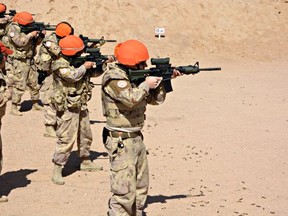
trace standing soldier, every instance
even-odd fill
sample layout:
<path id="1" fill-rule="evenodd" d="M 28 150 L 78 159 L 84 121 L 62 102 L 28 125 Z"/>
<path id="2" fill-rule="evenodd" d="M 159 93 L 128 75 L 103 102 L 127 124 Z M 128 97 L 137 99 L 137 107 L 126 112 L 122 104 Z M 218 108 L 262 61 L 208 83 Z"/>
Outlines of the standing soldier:
<path id="1" fill-rule="evenodd" d="M 56 133 L 55 131 L 57 126 L 56 115 L 56 111 L 54 107 L 51 103 L 50 99 L 53 92 L 53 78 L 51 68 L 52 61 L 55 61 L 59 56 L 61 50 L 58 44 L 59 40 L 63 38 L 68 35 L 74 35 L 74 30 L 70 24 L 66 22 L 61 22 L 56 26 L 55 33 L 46 36 L 43 40 L 38 53 L 35 59 L 37 66 L 39 74 L 43 74 L 48 77 L 46 77 L 40 90 L 40 98 L 43 105 L 45 113 L 44 114 L 45 121 L 44 122 L 45 126 L 45 130 L 44 137 L 56 137 Z"/>
<path id="2" fill-rule="evenodd" d="M 5 30 L 8 23 L 12 21 L 12 17 L 10 16 L 6 16 L 5 14 L 7 9 L 5 4 L 1 3 L 0 4 L 0 40 L 2 40 L 2 38 L 5 34 Z"/>
<path id="3" fill-rule="evenodd" d="M 70 65 L 69 60 L 81 55 L 85 47 L 83 41 L 78 37 L 73 35 L 69 35 L 59 41 L 59 45 L 61 49 L 60 57 L 55 61 L 52 62 L 53 80 L 53 97 L 51 100 L 53 105 L 57 111 L 57 137 L 58 139 L 55 152 L 53 156 L 54 169 L 53 172 L 52 181 L 56 184 L 62 185 L 65 183 L 62 177 L 62 169 L 69 157 L 73 148 L 74 143 L 77 142 L 78 149 L 78 153 L 81 159 L 80 170 L 89 171 L 98 171 L 103 169 L 102 167 L 93 163 L 90 159 L 90 149 L 92 141 L 92 132 L 90 127 L 89 114 L 87 107 L 87 101 L 90 100 L 92 92 L 92 87 L 89 81 L 89 77 L 95 65 L 94 62 L 87 61 L 78 68 Z"/>
<path id="4" fill-rule="evenodd" d="M 136 40 L 128 40 L 120 44 L 115 47 L 115 55 L 119 63 L 108 65 L 103 76 L 102 85 L 102 95 L 103 111 L 107 121 L 106 125 L 103 131 L 103 139 L 105 147 L 108 152 L 110 160 L 110 169 L 111 191 L 113 194 L 109 201 L 109 216 L 125 215 L 142 216 L 143 210 L 148 193 L 149 179 L 149 175 L 146 148 L 143 142 L 143 137 L 141 130 L 144 124 L 146 108 L 147 104 L 157 105 L 164 102 L 166 93 L 163 85 L 161 82 L 162 78 L 150 76 L 138 86 L 130 82 L 127 74 L 128 70 L 136 70 L 143 69 L 147 66 L 146 62 L 149 57 L 147 48 L 144 44 Z M 174 70 L 173 77 L 180 75 L 180 71 Z"/>
<path id="5" fill-rule="evenodd" d="M 12 21 L 12 17 L 10 16 L 6 16 L 6 12 L 7 8 L 5 4 L 1 3 L 0 4 L 0 41 L 2 41 L 2 39 L 6 32 L 6 28 L 9 22 L 10 23 Z M 6 74 L 3 74 L 6 81 L 7 87 L 6 91 L 7 93 L 8 100 L 11 100 L 12 96 L 12 87 L 8 79 L 7 78 Z"/>
<path id="6" fill-rule="evenodd" d="M 14 50 L 14 53 L 8 57 L 6 65 L 7 77 L 11 80 L 13 89 L 12 98 L 12 106 L 10 114 L 18 116 L 24 115 L 17 109 L 21 102 L 21 98 L 24 93 L 27 85 L 29 87 L 31 99 L 35 110 L 42 110 L 42 107 L 38 105 L 39 95 L 39 91 L 40 87 L 38 84 L 38 74 L 34 63 L 33 58 L 36 52 L 36 46 L 40 43 L 44 36 L 45 32 L 33 31 L 27 34 L 21 31 L 21 28 L 29 27 L 34 21 L 31 13 L 25 12 L 20 12 L 15 15 L 12 22 L 7 26 L 6 34 L 2 39 L 4 44 L 11 49 Z"/>
<path id="7" fill-rule="evenodd" d="M 6 89 L 6 83 L 3 74 L 4 69 L 5 71 L 5 64 L 6 56 L 12 54 L 13 52 L 12 50 L 8 49 L 0 42 L 0 51 L 1 49 L 0 56 L 0 173 L 1 175 L 2 167 L 2 162 L 3 158 L 2 151 L 2 141 L 1 134 L 2 118 L 5 114 L 6 108 L 6 102 L 8 101 Z M 0 195 L 0 203 L 3 202 L 7 202 L 8 200 L 6 196 L 1 196 L 1 193 Z"/>

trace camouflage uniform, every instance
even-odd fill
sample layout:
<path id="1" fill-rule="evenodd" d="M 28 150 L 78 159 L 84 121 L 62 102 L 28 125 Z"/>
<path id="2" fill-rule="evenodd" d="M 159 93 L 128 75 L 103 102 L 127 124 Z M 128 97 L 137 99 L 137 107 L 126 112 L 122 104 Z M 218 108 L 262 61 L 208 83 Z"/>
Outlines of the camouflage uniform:
<path id="1" fill-rule="evenodd" d="M 3 36 L 6 34 L 6 28 L 8 24 L 12 21 L 12 17 L 10 16 L 4 16 L 6 17 L 1 17 L 0 20 L 0 40 L 2 41 Z M 12 96 L 12 88 L 11 83 L 6 75 L 5 73 L 4 78 L 5 80 L 7 85 L 7 89 L 6 90 L 9 101 L 10 100 Z"/>
<path id="2" fill-rule="evenodd" d="M 107 118 L 107 124 L 103 132 L 103 140 L 110 157 L 110 171 L 111 191 L 113 194 L 109 201 L 109 216 L 142 215 L 148 192 L 149 180 L 149 175 L 146 148 L 143 142 L 143 138 L 141 131 L 144 124 L 146 107 L 148 103 L 154 105 L 164 102 L 166 93 L 161 83 L 155 90 L 149 90 L 149 86 L 145 82 L 141 83 L 138 87 L 130 82 L 126 73 L 122 68 L 114 64 L 109 64 L 103 76 L 102 85 L 102 99 L 104 116 Z"/>
<path id="3" fill-rule="evenodd" d="M 8 56 L 6 63 L 6 71 L 9 81 L 12 82 L 13 89 L 12 100 L 12 104 L 16 105 L 20 105 L 22 95 L 23 95 L 27 86 L 29 87 L 31 99 L 33 102 L 37 102 L 39 99 L 39 90 L 40 88 L 38 84 L 38 74 L 34 63 L 33 58 L 35 54 L 35 42 L 33 42 L 34 37 L 30 34 L 22 33 L 19 24 L 15 22 L 11 22 L 6 28 L 6 35 L 2 39 L 5 46 L 14 51 L 14 53 Z"/>
<path id="4" fill-rule="evenodd" d="M 2 152 L 2 141 L 1 134 L 2 118 L 5 114 L 6 108 L 6 104 L 7 100 L 5 96 L 6 87 L 6 83 L 3 75 L 1 69 L 0 72 L 0 173 L 1 175 L 2 165 L 2 157 L 3 159 Z"/>
<path id="5" fill-rule="evenodd" d="M 2 42 L 2 37 L 5 35 L 6 31 L 6 27 L 9 22 L 11 22 L 12 18 L 11 16 L 4 16 L 6 17 L 1 17 L 0 20 L 0 39 Z"/>
<path id="6" fill-rule="evenodd" d="M 53 156 L 53 163 L 60 165 L 65 165 L 73 148 L 75 141 L 77 141 L 79 157 L 89 157 L 90 153 L 90 148 L 92 141 L 92 133 L 89 120 L 89 113 L 87 107 L 87 101 L 90 100 L 92 92 L 92 87 L 89 81 L 89 77 L 85 75 L 86 69 L 83 65 L 77 69 L 72 66 L 70 66 L 68 61 L 62 57 L 61 57 L 52 63 L 53 79 L 54 77 L 53 88 L 53 95 L 50 101 L 57 111 L 56 113 L 57 119 L 57 131 L 56 131 L 58 139 L 55 152 Z"/>
<path id="7" fill-rule="evenodd" d="M 2 167 L 3 158 L 2 151 L 2 139 L 1 134 L 2 118 L 5 114 L 6 109 L 6 105 L 7 99 L 5 94 L 6 92 L 6 83 L 3 75 L 1 69 L 0 71 L 0 173 L 1 175 Z M 0 194 L 0 202 L 6 202 L 7 200 L 7 198 L 3 196 L 3 198 Z"/>
<path id="8" fill-rule="evenodd" d="M 51 103 L 50 99 L 52 95 L 53 91 L 53 78 L 51 68 L 52 61 L 56 59 L 59 55 L 61 50 L 59 46 L 58 45 L 58 40 L 55 33 L 50 34 L 52 35 L 47 35 L 43 40 L 38 53 L 36 57 L 35 56 L 35 61 L 38 69 L 43 71 L 47 73 L 47 76 L 44 81 L 40 90 L 40 98 L 45 110 L 44 116 L 45 120 L 44 123 L 46 127 L 52 126 L 55 130 L 56 128 L 56 111 L 52 105 L 50 105 Z"/>

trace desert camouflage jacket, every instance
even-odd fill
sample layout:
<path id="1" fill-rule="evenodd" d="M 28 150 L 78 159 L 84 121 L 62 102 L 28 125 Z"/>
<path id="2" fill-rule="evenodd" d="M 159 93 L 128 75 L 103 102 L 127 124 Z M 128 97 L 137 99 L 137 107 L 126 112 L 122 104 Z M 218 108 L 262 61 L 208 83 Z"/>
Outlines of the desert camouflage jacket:
<path id="1" fill-rule="evenodd" d="M 149 90 L 149 86 L 144 82 L 137 86 L 129 81 L 126 71 L 121 68 L 116 64 L 111 63 L 107 66 L 104 73 L 102 81 L 102 97 L 103 113 L 107 120 L 107 126 L 112 127 L 127 127 L 125 128 L 134 127 L 143 127 L 145 119 L 145 113 L 147 104 L 157 105 L 164 102 L 166 93 L 164 87 L 160 84 L 157 88 L 153 90 Z"/>

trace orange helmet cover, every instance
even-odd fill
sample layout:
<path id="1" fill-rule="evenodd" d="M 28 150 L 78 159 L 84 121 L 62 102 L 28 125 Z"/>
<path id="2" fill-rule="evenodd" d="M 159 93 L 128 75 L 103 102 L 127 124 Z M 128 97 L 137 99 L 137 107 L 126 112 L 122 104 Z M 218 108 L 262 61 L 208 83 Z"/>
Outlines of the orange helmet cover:
<path id="1" fill-rule="evenodd" d="M 118 62 L 124 65 L 132 66 L 136 65 L 141 62 L 145 61 L 149 59 L 149 56 L 148 51 L 145 45 L 141 42 L 137 40 L 128 40 L 118 45 L 117 45 L 114 50 L 115 57 L 117 58 Z"/>
<path id="2" fill-rule="evenodd" d="M 6 11 L 6 5 L 2 3 L 0 3 L 0 13 L 2 13 Z"/>
<path id="3" fill-rule="evenodd" d="M 34 22 L 34 20 L 32 14 L 31 14 L 28 12 L 19 12 L 21 13 L 17 13 L 14 17 L 13 20 L 18 23 L 25 26 L 26 25 L 30 24 L 30 23 Z"/>
<path id="4" fill-rule="evenodd" d="M 61 49 L 61 53 L 64 55 L 69 56 L 73 56 L 78 52 L 83 50 L 85 46 L 83 41 L 82 40 L 82 39 L 77 36 L 73 35 L 68 35 L 59 41 L 59 45 Z"/>
<path id="5" fill-rule="evenodd" d="M 60 22 L 56 27 L 55 32 L 57 36 L 62 38 L 69 35 L 73 33 L 73 29 L 69 23 L 65 22 Z"/>

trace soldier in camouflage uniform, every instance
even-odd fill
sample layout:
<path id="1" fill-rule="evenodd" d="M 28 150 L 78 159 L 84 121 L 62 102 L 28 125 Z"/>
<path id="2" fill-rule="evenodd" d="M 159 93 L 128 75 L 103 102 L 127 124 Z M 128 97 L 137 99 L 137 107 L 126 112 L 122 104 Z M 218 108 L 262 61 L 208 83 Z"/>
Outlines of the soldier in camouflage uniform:
<path id="1" fill-rule="evenodd" d="M 29 33 L 24 33 L 20 31 L 22 27 L 28 26 L 34 22 L 34 20 L 31 14 L 27 12 L 22 12 L 15 15 L 12 22 L 6 27 L 6 35 L 2 39 L 3 43 L 8 47 L 14 51 L 13 55 L 9 56 L 6 63 L 6 68 L 8 79 L 11 80 L 13 88 L 12 99 L 12 106 L 10 114 L 18 116 L 24 115 L 17 109 L 21 102 L 21 98 L 24 93 L 27 85 L 29 87 L 31 99 L 35 110 L 42 110 L 42 107 L 38 105 L 39 95 L 39 91 L 40 87 L 38 84 L 38 74 L 34 63 L 33 58 L 36 53 L 36 47 L 44 37 L 45 32 L 33 31 Z"/>
<path id="2" fill-rule="evenodd" d="M 6 31 L 6 26 L 12 21 L 12 17 L 10 16 L 5 15 L 6 11 L 6 5 L 0 3 L 0 41 L 2 41 L 2 37 L 5 35 Z M 3 74 L 6 81 L 7 87 L 7 89 L 6 90 L 8 99 L 11 100 L 12 96 L 12 86 L 7 78 L 6 74 Z"/>
<path id="3" fill-rule="evenodd" d="M 57 125 L 56 116 L 56 111 L 54 107 L 51 103 L 50 99 L 53 92 L 53 78 L 51 68 L 52 61 L 56 60 L 59 56 L 61 50 L 58 44 L 59 40 L 63 38 L 68 35 L 72 35 L 74 32 L 74 30 L 70 24 L 66 22 L 61 22 L 56 26 L 55 33 L 46 36 L 43 40 L 38 53 L 36 57 L 35 56 L 35 61 L 37 65 L 38 70 L 47 75 L 41 87 L 40 92 L 40 98 L 43 105 L 45 113 L 44 114 L 45 121 L 44 122 L 45 126 L 45 130 L 44 137 L 56 137 L 56 129 Z"/>
<path id="4" fill-rule="evenodd" d="M 5 64 L 6 56 L 12 54 L 13 52 L 12 50 L 8 49 L 1 43 L 0 44 L 0 51 L 1 49 L 0 58 L 0 173 L 1 175 L 2 167 L 2 162 L 3 158 L 2 151 L 2 141 L 1 134 L 2 118 L 5 114 L 6 108 L 6 103 L 8 100 L 8 95 L 6 89 L 6 82 L 3 75 L 3 71 L 5 71 Z M 7 202 L 8 200 L 6 196 L 1 196 L 0 194 L 0 203 L 3 202 Z"/>
<path id="5" fill-rule="evenodd" d="M 53 80 L 53 95 L 51 101 L 56 110 L 57 120 L 57 129 L 56 134 L 58 139 L 55 152 L 53 156 L 54 167 L 52 181 L 56 184 L 62 185 L 65 183 L 62 176 L 62 168 L 66 163 L 73 148 L 74 143 L 77 141 L 78 153 L 82 161 L 80 165 L 80 170 L 89 171 L 98 171 L 103 169 L 102 167 L 93 163 L 90 159 L 90 149 L 92 141 L 92 132 L 90 127 L 89 114 L 87 107 L 87 102 L 90 100 L 92 92 L 92 87 L 89 80 L 95 63 L 93 62 L 87 61 L 78 68 L 71 66 L 69 60 L 78 56 L 83 52 L 85 46 L 83 42 L 79 37 L 73 35 L 69 35 L 59 41 L 59 45 L 61 49 L 61 53 L 59 58 L 52 62 Z"/>
<path id="6" fill-rule="evenodd" d="M 0 40 L 2 40 L 2 38 L 5 34 L 5 30 L 8 23 L 12 21 L 12 17 L 11 16 L 7 16 L 5 15 L 7 7 L 6 9 L 6 5 L 5 5 L 1 3 L 0 4 Z"/>
<path id="7" fill-rule="evenodd" d="M 143 137 L 141 131 L 143 127 L 145 118 L 145 112 L 147 104 L 157 105 L 164 102 L 166 93 L 162 83 L 161 82 L 162 78 L 150 76 L 138 86 L 129 81 L 127 73 L 128 69 L 143 69 L 147 66 L 145 61 L 149 58 L 148 51 L 144 44 L 136 40 L 129 40 L 115 47 L 115 55 L 119 64 L 108 64 L 104 73 L 102 83 L 102 100 L 104 116 L 106 117 L 107 123 L 103 131 L 103 140 L 110 158 L 110 169 L 111 191 L 113 194 L 109 201 L 109 215 L 112 216 L 142 215 L 148 191 L 149 179 L 148 163 L 146 153 L 146 148 L 143 142 Z M 180 74 L 176 69 L 173 75 L 176 76 Z"/>

